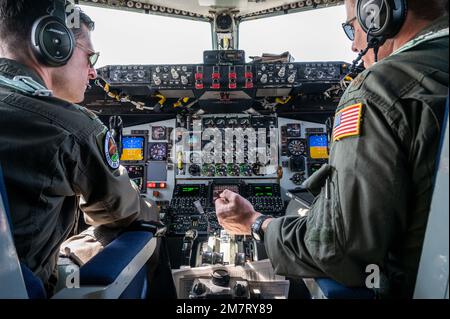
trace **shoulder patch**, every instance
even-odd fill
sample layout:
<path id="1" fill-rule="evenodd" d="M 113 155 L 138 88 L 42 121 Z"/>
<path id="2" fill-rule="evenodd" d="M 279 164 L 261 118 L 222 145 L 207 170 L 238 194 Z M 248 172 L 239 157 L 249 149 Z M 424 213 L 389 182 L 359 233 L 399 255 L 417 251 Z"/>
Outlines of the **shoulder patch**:
<path id="1" fill-rule="evenodd" d="M 112 136 L 110 131 L 107 131 L 105 135 L 104 146 L 104 152 L 105 158 L 109 166 L 113 169 L 117 169 L 120 165 L 118 149 L 115 141 L 113 137 Z"/>
<path id="2" fill-rule="evenodd" d="M 340 140 L 347 137 L 356 136 L 360 136 L 361 120 L 363 104 L 359 103 L 345 107 L 336 113 L 334 125 L 333 130 L 333 142 Z"/>

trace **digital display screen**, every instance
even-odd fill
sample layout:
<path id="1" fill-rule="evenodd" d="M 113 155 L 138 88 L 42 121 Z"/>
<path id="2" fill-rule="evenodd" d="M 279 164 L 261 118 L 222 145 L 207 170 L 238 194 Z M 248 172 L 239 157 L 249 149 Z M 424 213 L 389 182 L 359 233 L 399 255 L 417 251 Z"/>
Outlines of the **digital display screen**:
<path id="1" fill-rule="evenodd" d="M 182 196 L 197 197 L 200 195 L 200 187 L 198 186 L 181 186 L 179 189 L 178 196 Z"/>
<path id="2" fill-rule="evenodd" d="M 258 197 L 269 196 L 273 196 L 273 187 L 271 186 L 254 186 L 254 196 Z"/>
<path id="3" fill-rule="evenodd" d="M 148 163 L 147 172 L 147 180 L 151 182 L 156 182 L 167 181 L 167 166 L 166 162 L 150 162 Z"/>
<path id="4" fill-rule="evenodd" d="M 310 135 L 308 138 L 309 150 L 310 157 L 313 159 L 327 159 L 329 158 L 328 151 L 328 144 L 327 135 L 325 134 L 313 134 L 315 135 Z"/>
<path id="5" fill-rule="evenodd" d="M 239 194 L 239 186 L 235 184 L 230 184 L 232 185 L 214 185 L 213 190 L 213 203 L 217 199 L 224 190 L 229 190 L 235 193 Z"/>
<path id="6" fill-rule="evenodd" d="M 138 187 L 142 194 L 146 191 L 145 184 L 145 172 L 144 174 L 145 169 L 143 165 L 125 165 L 125 167 L 128 173 L 130 180 L 134 182 Z"/>
<path id="7" fill-rule="evenodd" d="M 124 136 L 122 139 L 122 150 L 121 161 L 144 161 L 144 152 L 145 138 L 141 136 Z"/>

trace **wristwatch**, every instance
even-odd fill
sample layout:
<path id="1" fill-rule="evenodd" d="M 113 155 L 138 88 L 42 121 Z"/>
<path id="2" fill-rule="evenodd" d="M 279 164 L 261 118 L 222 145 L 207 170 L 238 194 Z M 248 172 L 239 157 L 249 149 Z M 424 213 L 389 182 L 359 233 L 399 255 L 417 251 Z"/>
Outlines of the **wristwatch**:
<path id="1" fill-rule="evenodd" d="M 262 242 L 264 239 L 264 232 L 262 228 L 262 226 L 265 220 L 269 218 L 273 218 L 273 216 L 269 215 L 262 215 L 258 217 L 252 225 L 251 228 L 252 237 L 257 241 L 258 241 Z"/>

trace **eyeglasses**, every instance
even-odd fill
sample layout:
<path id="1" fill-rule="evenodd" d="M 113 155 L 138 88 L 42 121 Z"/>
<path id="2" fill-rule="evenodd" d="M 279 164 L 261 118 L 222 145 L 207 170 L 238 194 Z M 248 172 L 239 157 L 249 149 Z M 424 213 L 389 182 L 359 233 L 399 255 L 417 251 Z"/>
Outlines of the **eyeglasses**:
<path id="1" fill-rule="evenodd" d="M 90 67 L 93 68 L 97 62 L 100 55 L 100 52 L 96 52 L 90 49 L 85 47 L 78 43 L 76 43 L 76 47 L 77 46 L 84 51 L 89 54 L 88 58 Z"/>
<path id="2" fill-rule="evenodd" d="M 352 23 L 357 18 L 355 15 L 355 17 L 349 20 L 344 23 L 342 23 L 342 27 L 344 31 L 348 38 L 352 41 L 354 41 L 355 37 L 355 31 L 354 27 Z"/>

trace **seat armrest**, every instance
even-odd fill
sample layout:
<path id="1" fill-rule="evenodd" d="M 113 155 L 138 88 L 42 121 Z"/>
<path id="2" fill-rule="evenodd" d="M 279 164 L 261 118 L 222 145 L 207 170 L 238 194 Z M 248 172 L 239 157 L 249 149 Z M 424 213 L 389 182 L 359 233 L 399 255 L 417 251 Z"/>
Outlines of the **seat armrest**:
<path id="1" fill-rule="evenodd" d="M 375 295 L 373 291 L 367 288 L 357 287 L 359 288 L 350 288 L 346 287 L 330 278 L 316 278 L 315 281 L 323 294 L 324 297 L 328 299 L 374 299 Z"/>
<path id="2" fill-rule="evenodd" d="M 84 299 L 86 298 L 114 299 L 118 298 L 131 282 L 136 275 L 142 268 L 152 255 L 156 247 L 156 239 L 151 232 L 145 231 L 130 231 L 123 233 L 108 245 L 100 252 L 79 269 L 80 288 L 65 288 L 58 292 L 53 298 L 58 299 Z"/>
<path id="3" fill-rule="evenodd" d="M 133 259 L 145 246 L 153 237 L 153 233 L 142 231 L 134 231 L 132 232 L 126 232 L 122 234 L 108 245 L 100 252 L 80 268 L 80 283 L 82 286 L 89 285 L 101 285 L 105 286 L 113 283 L 124 269 L 130 264 Z"/>

